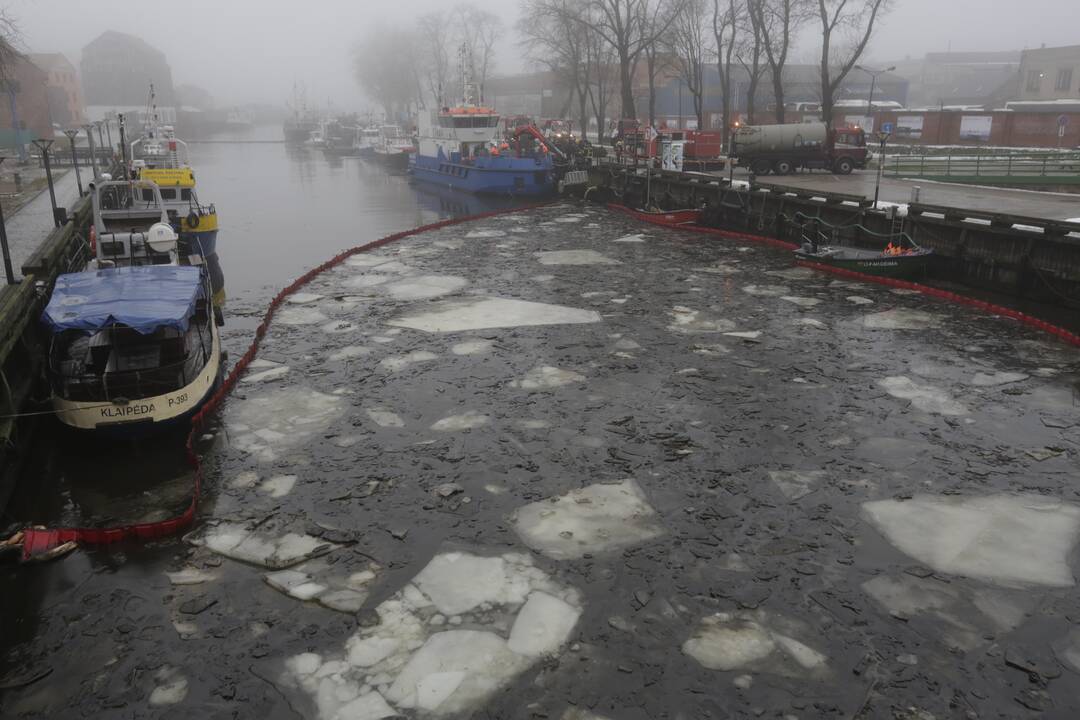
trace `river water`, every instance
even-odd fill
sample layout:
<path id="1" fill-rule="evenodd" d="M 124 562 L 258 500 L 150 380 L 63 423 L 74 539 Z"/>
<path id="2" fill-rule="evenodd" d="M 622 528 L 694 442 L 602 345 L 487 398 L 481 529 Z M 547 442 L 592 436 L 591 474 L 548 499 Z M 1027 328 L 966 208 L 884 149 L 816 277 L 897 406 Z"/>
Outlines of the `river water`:
<path id="1" fill-rule="evenodd" d="M 201 520 L 185 540 L 76 552 L 52 564 L 2 569 L 4 717 L 297 717 L 337 720 L 391 717 L 589 718 L 856 717 L 1076 717 L 1080 709 L 1080 602 L 1075 595 L 1080 358 L 1075 350 L 1013 323 L 910 295 L 795 269 L 779 250 L 645 227 L 604 210 L 561 205 L 425 233 L 353 259 L 317 278 L 279 313 L 254 366 L 200 444 L 208 473 Z M 490 209 L 471 198 L 433 196 L 354 159 L 336 163 L 276 144 L 196 145 L 200 197 L 218 204 L 223 230 L 218 244 L 230 294 L 226 346 L 239 354 L 270 297 L 293 277 L 347 247 L 438 218 Z M 80 523 L 165 517 L 184 505 L 190 480 L 177 437 L 97 448 L 53 430 L 43 443 L 14 512 L 21 521 Z"/>

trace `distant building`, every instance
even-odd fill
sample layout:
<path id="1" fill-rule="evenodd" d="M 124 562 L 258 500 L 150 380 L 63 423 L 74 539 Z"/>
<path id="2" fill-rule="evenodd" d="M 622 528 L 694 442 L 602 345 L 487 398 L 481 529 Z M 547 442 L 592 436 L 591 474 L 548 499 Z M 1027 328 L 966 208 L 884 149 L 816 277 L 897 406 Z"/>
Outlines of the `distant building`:
<path id="1" fill-rule="evenodd" d="M 503 117 L 525 115 L 537 120 L 544 118 L 563 118 L 577 113 L 570 108 L 570 93 L 558 76 L 550 72 L 537 72 L 527 74 L 487 79 L 484 89 L 484 102 L 498 110 Z M 460 98 L 451 98 L 454 102 Z"/>
<path id="2" fill-rule="evenodd" d="M 1019 89 L 1014 100 L 1029 101 L 1072 100 L 1080 99 L 1080 45 L 1035 49 L 1023 51 L 1019 72 Z"/>
<path id="3" fill-rule="evenodd" d="M 882 64 L 897 67 L 895 73 L 910 81 L 908 107 L 915 108 L 997 107 L 1014 97 L 1021 60 L 1021 51 L 998 52 L 959 52 L 929 53 L 921 59 L 908 59 Z"/>
<path id="4" fill-rule="evenodd" d="M 137 37 L 109 30 L 82 48 L 81 73 L 87 114 L 93 121 L 119 112 L 140 114 L 132 121 L 143 122 L 150 86 L 154 86 L 159 117 L 164 122 L 175 122 L 175 96 L 171 70 L 163 53 Z"/>
<path id="5" fill-rule="evenodd" d="M 36 66 L 47 74 L 47 89 L 52 122 L 66 128 L 81 126 L 85 122 L 84 107 L 80 82 L 75 67 L 61 53 L 32 53 L 27 56 Z"/>
<path id="6" fill-rule="evenodd" d="M 48 86 L 48 74 L 23 55 L 18 57 L 7 70 L 11 78 L 0 82 L 0 145 L 9 148 L 24 146 L 36 138 L 52 138 L 54 134 L 50 112 Z"/>

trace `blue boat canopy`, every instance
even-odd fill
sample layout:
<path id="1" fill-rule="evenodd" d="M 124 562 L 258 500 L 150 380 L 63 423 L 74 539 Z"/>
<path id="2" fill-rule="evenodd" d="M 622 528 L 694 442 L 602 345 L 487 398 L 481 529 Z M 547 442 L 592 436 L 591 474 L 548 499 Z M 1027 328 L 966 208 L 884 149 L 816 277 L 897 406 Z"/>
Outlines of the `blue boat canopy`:
<path id="1" fill-rule="evenodd" d="M 171 327 L 185 333 L 197 300 L 202 292 L 201 270 L 197 267 L 161 265 L 152 265 L 104 269 L 61 275 L 57 279 L 53 293 L 41 319 L 55 332 L 75 329 L 91 334 L 114 325 L 123 324 L 142 334 L 150 334 L 160 327 Z"/>

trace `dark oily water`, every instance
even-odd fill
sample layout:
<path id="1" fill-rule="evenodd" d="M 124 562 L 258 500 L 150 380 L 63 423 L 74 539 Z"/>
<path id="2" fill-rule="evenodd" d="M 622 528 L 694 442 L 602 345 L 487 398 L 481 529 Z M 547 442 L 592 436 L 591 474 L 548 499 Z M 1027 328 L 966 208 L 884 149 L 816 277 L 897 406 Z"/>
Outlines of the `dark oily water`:
<path id="1" fill-rule="evenodd" d="M 427 717 L 933 717 L 1019 715 L 1033 708 L 1059 718 L 1076 715 L 1080 643 L 1071 630 L 1077 607 L 1072 556 L 1080 521 L 1072 485 L 1077 474 L 1077 353 L 1026 327 L 910 295 L 794 269 L 785 253 L 638 225 L 605 211 L 563 205 L 427 233 L 353 259 L 316 279 L 280 311 L 258 359 L 203 442 L 209 488 L 202 521 L 184 541 L 77 553 L 53 565 L 5 570 L 5 638 L 9 638 L 4 715 L 127 717 L 153 714 L 332 718 Z M 302 173 L 281 182 L 310 190 L 311 206 L 296 210 L 235 199 L 282 216 L 281 225 L 338 224 L 333 243 L 315 233 L 309 252 L 281 248 L 282 233 L 249 254 L 251 278 L 265 256 L 267 284 L 274 287 L 336 250 L 393 230 L 354 211 L 374 197 L 322 204 L 357 163 L 329 169 L 320 158 L 284 158 Z M 154 467 L 145 475 L 146 508 L 177 481 L 177 473 Z M 271 290 L 240 280 L 240 304 L 256 316 Z M 86 483 L 104 497 L 117 492 L 105 464 Z M 247 175 L 217 159 L 203 173 L 208 186 L 221 174 Z M 69 488 L 68 514 L 101 512 Z M 214 148 L 225 155 L 284 153 L 281 147 Z M 233 329 L 227 340 L 234 354 L 244 348 L 248 333 Z"/>

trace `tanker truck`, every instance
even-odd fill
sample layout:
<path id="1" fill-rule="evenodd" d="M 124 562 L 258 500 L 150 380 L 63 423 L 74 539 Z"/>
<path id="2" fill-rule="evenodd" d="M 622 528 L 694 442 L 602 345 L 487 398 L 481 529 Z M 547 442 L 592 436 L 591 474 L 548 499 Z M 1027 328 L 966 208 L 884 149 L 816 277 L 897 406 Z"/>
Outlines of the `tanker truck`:
<path id="1" fill-rule="evenodd" d="M 801 168 L 812 169 L 826 169 L 841 175 L 850 174 L 854 168 L 866 168 L 868 157 L 864 130 L 856 127 L 828 128 L 824 123 L 738 126 L 731 135 L 730 156 L 737 166 L 748 167 L 754 174 L 763 175 L 772 172 L 778 175 L 785 175 Z"/>

